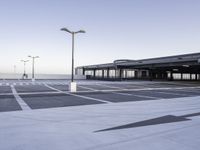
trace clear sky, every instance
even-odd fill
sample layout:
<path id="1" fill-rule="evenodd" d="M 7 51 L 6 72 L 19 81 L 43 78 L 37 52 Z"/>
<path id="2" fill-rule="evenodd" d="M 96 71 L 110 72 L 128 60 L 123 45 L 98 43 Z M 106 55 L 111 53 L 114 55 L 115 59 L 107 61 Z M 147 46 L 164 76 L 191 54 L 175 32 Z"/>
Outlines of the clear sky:
<path id="1" fill-rule="evenodd" d="M 60 28 L 65 27 L 75 31 L 81 29 L 86 30 L 86 34 L 78 34 L 75 38 L 75 66 L 103 63 L 111 62 L 116 59 L 138 59 L 189 53 L 200 52 L 200 0 L 0 0 L 0 73 L 14 73 L 14 65 L 16 65 L 18 74 L 23 71 L 23 64 L 19 61 L 22 59 L 28 59 L 27 55 L 38 55 L 41 57 L 36 62 L 37 73 L 63 73 L 61 74 L 70 73 L 71 65 L 71 35 L 60 31 Z M 31 69 L 30 61 L 27 66 L 30 73 Z"/>

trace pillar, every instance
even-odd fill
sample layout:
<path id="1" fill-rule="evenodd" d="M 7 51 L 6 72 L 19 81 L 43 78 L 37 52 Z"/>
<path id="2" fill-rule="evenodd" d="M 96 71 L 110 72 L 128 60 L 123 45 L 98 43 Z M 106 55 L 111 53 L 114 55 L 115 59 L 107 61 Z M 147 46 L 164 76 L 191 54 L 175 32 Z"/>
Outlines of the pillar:
<path id="1" fill-rule="evenodd" d="M 96 77 L 96 69 L 94 69 L 93 72 L 93 76 Z"/>
<path id="2" fill-rule="evenodd" d="M 102 69 L 102 78 L 104 78 L 104 69 Z"/>
<path id="3" fill-rule="evenodd" d="M 110 78 L 109 71 L 109 67 L 107 70 L 107 78 Z"/>

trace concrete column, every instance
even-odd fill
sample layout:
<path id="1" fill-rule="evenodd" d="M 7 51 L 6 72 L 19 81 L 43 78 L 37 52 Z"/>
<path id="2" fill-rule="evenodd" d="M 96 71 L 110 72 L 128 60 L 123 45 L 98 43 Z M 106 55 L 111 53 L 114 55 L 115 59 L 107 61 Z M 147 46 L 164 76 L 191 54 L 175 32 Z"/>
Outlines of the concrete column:
<path id="1" fill-rule="evenodd" d="M 85 75 L 85 69 L 83 67 L 83 71 L 82 74 Z"/>
<path id="2" fill-rule="evenodd" d="M 104 78 L 104 68 L 102 71 L 102 78 Z"/>
<path id="3" fill-rule="evenodd" d="M 152 70 L 149 70 L 149 80 L 152 81 L 153 79 L 153 77 Z"/>
<path id="4" fill-rule="evenodd" d="M 136 69 L 135 73 L 135 77 L 137 80 L 138 76 L 138 71 Z"/>
<path id="5" fill-rule="evenodd" d="M 195 75 L 195 80 L 198 80 L 198 77 L 196 72 Z"/>
<path id="6" fill-rule="evenodd" d="M 119 69 L 119 78 L 122 79 L 123 70 L 121 69 Z"/>
<path id="7" fill-rule="evenodd" d="M 183 80 L 183 73 L 181 73 L 181 80 Z"/>
<path id="8" fill-rule="evenodd" d="M 109 67 L 107 70 L 107 78 L 110 78 L 109 71 Z"/>
<path id="9" fill-rule="evenodd" d="M 96 77 L 96 69 L 94 69 L 93 72 L 93 76 Z"/>
<path id="10" fill-rule="evenodd" d="M 170 80 L 173 81 L 173 72 L 171 70 L 170 75 Z"/>

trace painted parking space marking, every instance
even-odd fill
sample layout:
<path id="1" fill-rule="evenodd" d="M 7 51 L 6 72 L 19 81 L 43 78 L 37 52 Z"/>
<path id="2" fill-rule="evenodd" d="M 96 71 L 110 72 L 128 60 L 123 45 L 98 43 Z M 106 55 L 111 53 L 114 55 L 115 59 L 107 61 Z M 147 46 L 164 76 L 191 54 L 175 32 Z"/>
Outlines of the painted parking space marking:
<path id="1" fill-rule="evenodd" d="M 53 90 L 58 91 L 58 92 L 67 94 L 72 96 L 79 97 L 85 99 L 93 100 L 105 103 L 113 103 L 102 99 L 100 99 L 94 98 L 86 96 L 74 94 L 69 92 L 65 92 L 50 86 L 46 84 L 45 85 L 45 86 Z"/>
<path id="2" fill-rule="evenodd" d="M 24 101 L 18 94 L 14 86 L 12 85 L 11 84 L 11 89 L 16 100 L 22 109 L 23 110 L 30 110 L 31 109 Z"/>
<path id="3" fill-rule="evenodd" d="M 98 90 L 91 88 L 80 85 L 78 85 L 78 87 L 89 90 L 94 91 L 98 91 Z"/>
<path id="4" fill-rule="evenodd" d="M 168 92 L 164 91 L 154 91 L 154 92 L 163 94 L 176 95 L 180 96 L 178 95 L 183 96 L 189 96 L 186 94 L 176 93 L 170 92 L 166 91 Z"/>
<path id="5" fill-rule="evenodd" d="M 102 84 L 96 84 L 104 87 L 105 87 L 117 89 L 124 90 L 122 88 L 114 86 Z"/>
<path id="6" fill-rule="evenodd" d="M 144 98 L 154 99 L 158 99 L 158 97 L 149 96 L 143 95 L 134 94 L 126 93 L 112 92 L 112 93 L 126 96 L 134 96 Z"/>
<path id="7" fill-rule="evenodd" d="M 173 92 L 182 92 L 187 94 L 194 95 L 194 94 L 197 95 L 195 94 L 200 95 L 200 91 L 197 91 L 193 89 L 192 90 L 190 89 L 174 89 L 175 91 Z"/>

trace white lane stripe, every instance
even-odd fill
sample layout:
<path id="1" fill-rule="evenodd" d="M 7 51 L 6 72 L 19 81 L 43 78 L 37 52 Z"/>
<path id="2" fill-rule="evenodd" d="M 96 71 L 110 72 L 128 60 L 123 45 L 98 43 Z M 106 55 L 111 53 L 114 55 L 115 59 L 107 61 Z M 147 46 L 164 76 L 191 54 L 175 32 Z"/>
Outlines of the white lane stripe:
<path id="1" fill-rule="evenodd" d="M 123 89 L 119 90 L 119 89 L 114 90 L 116 89 L 102 90 L 94 90 L 93 88 L 94 91 L 89 90 L 91 91 L 78 91 L 75 93 L 85 93 L 100 92 L 116 92 L 127 91 L 131 92 L 132 91 L 149 91 L 164 90 L 181 90 L 182 92 L 182 89 L 188 90 L 185 88 L 184 86 L 184 88 L 150 88 L 136 89 Z M 191 91 L 190 91 L 188 92 L 193 92 Z M 192 89 L 191 87 L 190 89 Z M 198 93 L 197 91 L 196 93 Z"/>
<path id="2" fill-rule="evenodd" d="M 23 93 L 25 92 L 18 93 L 18 95 L 32 95 L 45 94 L 58 94 L 61 92 L 55 91 L 51 92 L 27 92 Z M 1 96 L 13 95 L 13 93 L 0 93 L 0 97 Z"/>
<path id="3" fill-rule="evenodd" d="M 144 98 L 157 99 L 159 99 L 159 97 L 155 97 L 142 95 L 135 94 L 123 93 L 116 92 L 112 92 L 112 93 L 126 96 L 134 96 Z"/>
<path id="4" fill-rule="evenodd" d="M 178 92 L 193 93 L 200 94 L 200 90 L 198 93 L 198 90 L 197 92 L 195 88 L 195 91 L 191 90 L 188 89 L 189 90 L 185 91 L 187 89 L 184 90 L 185 89 L 181 89 L 179 90 L 178 88 Z"/>
<path id="5" fill-rule="evenodd" d="M 60 90 L 50 86 L 48 84 L 44 83 L 45 86 L 51 89 L 60 93 L 62 93 L 64 92 Z"/>
<path id="6" fill-rule="evenodd" d="M 82 87 L 81 88 L 93 91 L 98 91 L 98 90 L 91 88 L 83 86 L 78 85 L 78 87 Z"/>
<path id="7" fill-rule="evenodd" d="M 2 86 L 2 83 L 0 83 L 0 86 Z"/>
<path id="8" fill-rule="evenodd" d="M 97 85 L 110 88 L 119 89 L 123 90 L 123 89 L 119 87 L 112 86 L 108 85 L 110 86 L 102 84 L 95 84 Z"/>
<path id="9" fill-rule="evenodd" d="M 172 95 L 185 96 L 189 96 L 187 94 L 175 93 L 167 92 L 159 91 L 155 91 L 153 92 L 164 94 Z"/>
<path id="10" fill-rule="evenodd" d="M 7 83 L 5 84 L 8 86 L 11 84 Z"/>
<path id="11" fill-rule="evenodd" d="M 79 95 L 70 93 L 69 92 L 65 92 L 50 86 L 46 84 L 45 85 L 45 86 L 53 90 L 63 93 L 73 96 L 78 97 L 85 99 L 93 100 L 105 103 L 112 103 L 112 102 L 100 99 L 90 97 L 86 96 Z"/>
<path id="12" fill-rule="evenodd" d="M 24 101 L 18 94 L 16 90 L 13 85 L 11 85 L 11 89 L 16 100 L 22 109 L 23 110 L 31 110 L 31 109 Z"/>

